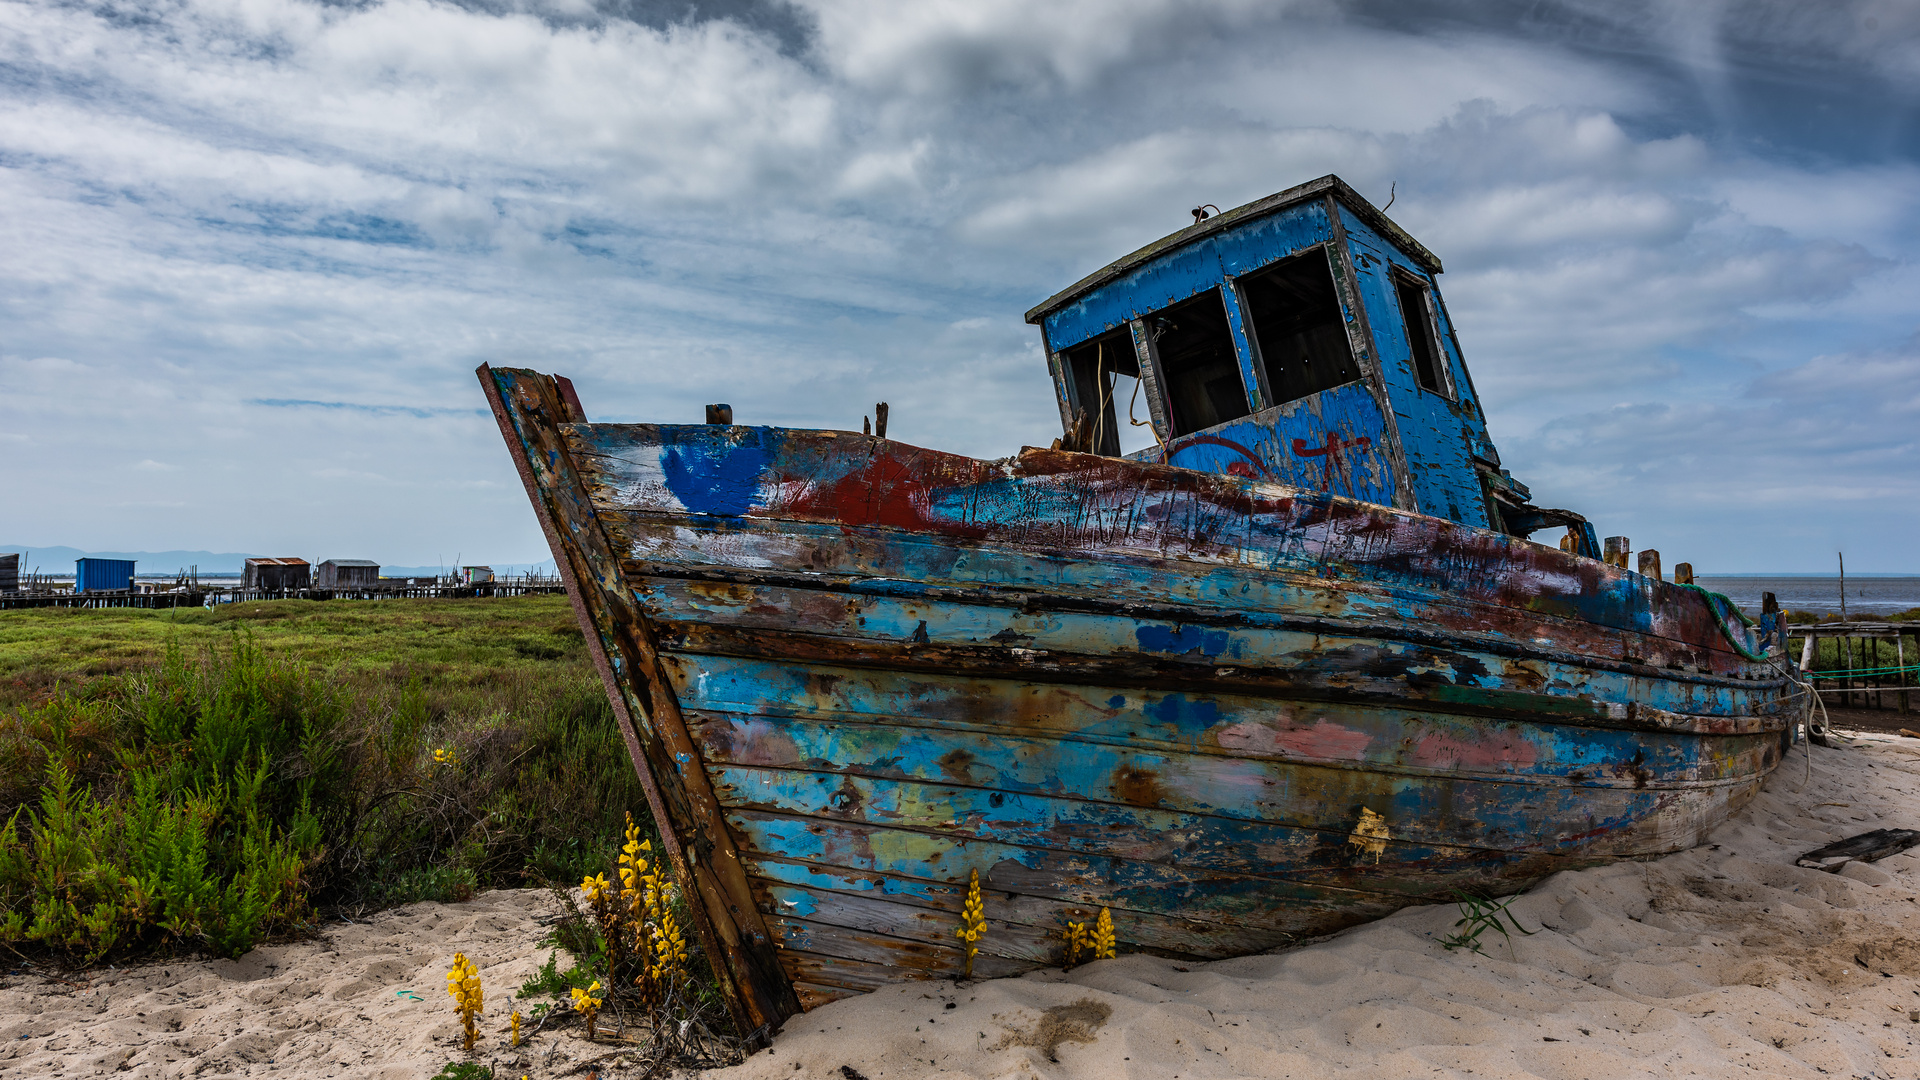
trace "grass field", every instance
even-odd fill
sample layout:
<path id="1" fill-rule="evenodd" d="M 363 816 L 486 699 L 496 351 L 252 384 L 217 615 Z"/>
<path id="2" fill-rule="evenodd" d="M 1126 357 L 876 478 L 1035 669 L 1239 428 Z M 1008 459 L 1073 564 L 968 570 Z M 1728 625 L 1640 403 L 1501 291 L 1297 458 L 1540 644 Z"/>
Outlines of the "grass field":
<path id="1" fill-rule="evenodd" d="M 518 678 L 586 677 L 589 671 L 583 640 L 566 597 L 558 595 L 495 599 L 356 601 L 268 601 L 175 610 L 45 608 L 0 612 L 0 707 L 18 705 L 48 692 L 57 681 L 73 686 L 150 667 L 160 662 L 171 639 L 191 654 L 225 643 L 235 630 L 251 631 L 260 645 L 278 657 L 352 679 L 419 674 L 447 688 L 491 686 Z"/>
<path id="2" fill-rule="evenodd" d="M 649 821 L 642 792 L 565 596 L 488 599 L 246 603 L 205 610 L 33 609 L 0 613 L 0 819 L 12 826 L 0 835 L 0 937 L 101 955 L 170 940 L 250 941 L 239 925 L 256 916 L 261 933 L 298 921 L 315 905 L 362 909 L 421 899 L 457 899 L 482 886 L 569 882 L 612 865 L 626 814 Z"/>

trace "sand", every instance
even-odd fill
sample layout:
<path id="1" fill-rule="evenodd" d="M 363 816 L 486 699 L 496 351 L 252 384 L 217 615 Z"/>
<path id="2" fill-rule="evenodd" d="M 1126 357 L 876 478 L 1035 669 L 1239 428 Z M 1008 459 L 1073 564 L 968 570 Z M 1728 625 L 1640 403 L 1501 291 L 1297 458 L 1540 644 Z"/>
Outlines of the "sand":
<path id="1" fill-rule="evenodd" d="M 1876 827 L 1920 827 L 1920 740 L 1865 734 L 1847 749 L 1814 749 L 1810 784 L 1798 751 L 1761 794 L 1699 848 L 1658 861 L 1558 874 L 1511 905 L 1531 936 L 1483 935 L 1484 955 L 1440 946 L 1459 913 L 1450 905 L 1417 909 L 1282 953 L 1200 965 L 1135 956 L 986 983 L 908 985 L 833 1004 L 791 1021 L 772 1048 L 712 1080 L 968 1078 L 1543 1077 L 1576 1080 L 1644 1076 L 1913 1077 L 1920 1074 L 1920 858 L 1905 854 L 1832 874 L 1793 867 L 1797 853 Z M 540 891 L 498 891 L 459 905 L 414 904 L 359 924 L 333 924 L 321 940 L 256 950 L 238 962 L 185 962 L 97 972 L 73 985 L 14 974 L 0 983 L 0 1075 L 426 1077 L 461 1056 L 443 975 L 456 948 L 482 963 L 490 1034 L 503 1025 L 508 994 L 547 958 L 539 942 L 552 905 Z M 513 1054 L 492 1033 L 480 1059 L 497 1063 L 500 1077 L 625 1076 L 614 1046 L 586 1044 L 573 1027 Z"/>

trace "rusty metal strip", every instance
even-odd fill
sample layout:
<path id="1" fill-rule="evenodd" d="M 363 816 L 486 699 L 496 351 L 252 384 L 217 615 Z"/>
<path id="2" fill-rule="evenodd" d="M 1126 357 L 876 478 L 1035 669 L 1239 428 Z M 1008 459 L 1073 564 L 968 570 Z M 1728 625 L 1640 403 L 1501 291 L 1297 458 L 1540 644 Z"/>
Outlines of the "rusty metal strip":
<path id="1" fill-rule="evenodd" d="M 507 393 L 488 364 L 476 371 L 549 543 L 588 642 L 661 833 L 668 857 L 691 903 L 696 928 L 740 1027 L 754 1041 L 764 1040 L 802 1007 L 779 963 L 776 946 L 762 918 L 670 684 L 660 668 L 652 628 L 624 584 L 616 551 L 601 527 L 559 425 L 579 421 L 577 399 L 550 377 L 502 373 L 512 388 Z"/>

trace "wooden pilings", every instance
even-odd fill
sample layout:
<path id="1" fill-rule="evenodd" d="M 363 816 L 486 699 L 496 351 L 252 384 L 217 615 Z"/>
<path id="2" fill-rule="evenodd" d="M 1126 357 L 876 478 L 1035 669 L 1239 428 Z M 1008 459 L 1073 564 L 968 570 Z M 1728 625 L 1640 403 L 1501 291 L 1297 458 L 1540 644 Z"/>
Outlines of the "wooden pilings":
<path id="1" fill-rule="evenodd" d="M 1885 708 L 1889 705 L 1903 713 L 1910 711 L 1913 688 L 1920 683 L 1920 674 L 1908 666 L 1920 658 L 1920 625 L 1897 623 L 1836 622 L 1792 625 L 1787 628 L 1788 635 L 1801 637 L 1800 666 L 1823 695 L 1836 695 L 1826 699 L 1844 707 Z M 1823 651 L 1833 656 L 1832 668 L 1819 669 Z M 1907 637 L 1916 637 L 1917 647 L 1910 653 L 1904 644 Z M 1834 641 L 1830 649 L 1824 651 L 1818 643 L 1823 638 Z"/>

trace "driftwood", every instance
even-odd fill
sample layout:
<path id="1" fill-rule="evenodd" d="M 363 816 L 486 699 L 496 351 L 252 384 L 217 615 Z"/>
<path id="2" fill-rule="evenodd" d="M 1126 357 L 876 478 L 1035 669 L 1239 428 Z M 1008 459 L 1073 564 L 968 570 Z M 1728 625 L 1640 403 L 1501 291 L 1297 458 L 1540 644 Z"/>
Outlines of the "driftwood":
<path id="1" fill-rule="evenodd" d="M 1873 862 L 1908 849 L 1920 844 L 1920 831 L 1903 829 L 1876 829 L 1803 854 L 1796 859 L 1796 866 L 1835 872 L 1850 862 Z"/>

